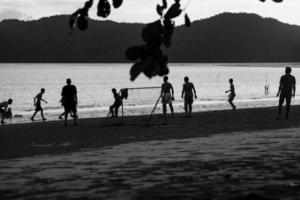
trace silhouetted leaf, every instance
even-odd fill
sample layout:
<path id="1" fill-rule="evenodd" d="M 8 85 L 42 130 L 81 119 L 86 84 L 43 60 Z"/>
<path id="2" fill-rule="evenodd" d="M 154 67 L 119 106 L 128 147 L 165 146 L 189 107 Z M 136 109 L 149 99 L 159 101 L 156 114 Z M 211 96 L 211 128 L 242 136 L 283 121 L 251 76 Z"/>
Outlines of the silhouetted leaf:
<path id="1" fill-rule="evenodd" d="M 154 22 L 149 24 L 144 28 L 142 32 L 142 36 L 143 40 L 147 43 L 155 43 L 156 45 L 160 45 L 161 43 L 161 39 L 162 27 L 161 22 L 162 21 L 158 20 Z"/>
<path id="2" fill-rule="evenodd" d="M 107 18 L 105 17 L 109 16 L 110 12 L 111 12 L 111 8 L 110 3 L 106 0 L 99 0 L 98 6 L 98 10 L 97 15 L 100 17 Z"/>
<path id="3" fill-rule="evenodd" d="M 123 1 L 124 0 L 113 0 L 113 4 L 114 8 L 118 8 L 122 5 Z"/>
<path id="4" fill-rule="evenodd" d="M 163 14 L 163 8 L 159 5 L 157 5 L 156 10 L 158 14 L 158 15 L 162 16 Z"/>
<path id="5" fill-rule="evenodd" d="M 142 62 L 138 62 L 134 64 L 131 68 L 130 72 L 131 78 L 130 77 L 131 81 L 133 81 L 139 76 L 143 69 L 143 67 Z"/>
<path id="6" fill-rule="evenodd" d="M 186 27 L 190 27 L 191 26 L 191 22 L 189 17 L 186 13 L 185 15 L 185 25 Z"/>
<path id="7" fill-rule="evenodd" d="M 173 22 L 169 19 L 168 18 L 163 21 L 164 25 L 164 33 L 165 35 L 169 35 L 169 36 L 173 35 L 175 25 L 174 22 Z"/>
<path id="8" fill-rule="evenodd" d="M 86 16 L 80 15 L 77 20 L 77 26 L 79 30 L 84 31 L 88 28 L 88 21 Z"/>
<path id="9" fill-rule="evenodd" d="M 145 45 L 141 45 L 143 46 L 134 46 L 127 49 L 126 54 L 126 58 L 129 60 L 134 61 L 140 58 L 141 58 L 145 57 L 143 56 L 145 53 L 145 49 L 146 49 Z"/>
<path id="10" fill-rule="evenodd" d="M 177 1 L 177 3 L 175 3 L 171 6 L 167 12 L 164 17 L 168 19 L 172 19 L 177 17 L 181 14 L 182 10 L 180 9 L 180 5 Z"/>
<path id="11" fill-rule="evenodd" d="M 163 6 L 162 4 L 163 9 L 166 9 L 167 7 L 167 0 L 162 0 Z"/>

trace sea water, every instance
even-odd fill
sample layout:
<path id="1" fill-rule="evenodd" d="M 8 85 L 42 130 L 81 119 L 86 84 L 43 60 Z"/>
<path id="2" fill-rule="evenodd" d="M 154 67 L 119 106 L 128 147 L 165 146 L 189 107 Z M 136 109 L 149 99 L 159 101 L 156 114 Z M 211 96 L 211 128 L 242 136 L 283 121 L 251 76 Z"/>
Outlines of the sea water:
<path id="1" fill-rule="evenodd" d="M 34 112 L 33 99 L 42 87 L 47 89 L 43 97 L 49 104 L 43 104 L 45 115 L 49 120 L 57 119 L 58 115 L 64 111 L 60 104 L 61 94 L 61 90 L 64 85 L 67 78 L 71 78 L 78 91 L 78 108 L 80 118 L 95 117 L 103 117 L 107 115 L 109 105 L 113 104 L 112 88 L 117 88 L 117 90 L 124 88 L 149 87 L 160 87 L 162 83 L 162 77 L 155 77 L 150 79 L 141 74 L 134 82 L 130 81 L 130 77 L 129 73 L 131 64 L 22 64 L 6 64 L 2 63 L 0 66 L 0 101 L 4 101 L 11 97 L 14 101 L 12 107 L 13 115 L 19 115 L 8 123 L 29 122 L 30 115 Z M 188 76 L 194 84 L 197 91 L 198 98 L 194 103 L 194 111 L 202 111 L 226 109 L 230 109 L 225 91 L 229 89 L 228 79 L 233 77 L 237 95 L 235 101 L 238 108 L 260 107 L 273 106 L 277 105 L 277 101 L 276 95 L 279 84 L 280 76 L 284 74 L 284 70 L 287 65 L 292 67 L 295 78 L 300 77 L 300 63 L 254 63 L 231 64 L 188 64 L 169 64 L 170 69 L 169 80 L 173 85 L 175 92 L 175 100 L 174 105 L 176 112 L 183 112 L 183 102 L 181 95 L 184 76 Z M 129 99 L 124 101 L 125 111 L 125 115 L 130 115 L 149 114 L 154 106 L 159 96 L 159 89 L 150 89 L 146 90 L 135 90 L 129 93 Z M 265 85 L 269 84 L 269 94 L 265 95 Z M 296 97 L 292 104 L 296 104 L 300 102 L 300 98 Z M 161 105 L 159 104 L 156 113 L 161 112 Z"/>

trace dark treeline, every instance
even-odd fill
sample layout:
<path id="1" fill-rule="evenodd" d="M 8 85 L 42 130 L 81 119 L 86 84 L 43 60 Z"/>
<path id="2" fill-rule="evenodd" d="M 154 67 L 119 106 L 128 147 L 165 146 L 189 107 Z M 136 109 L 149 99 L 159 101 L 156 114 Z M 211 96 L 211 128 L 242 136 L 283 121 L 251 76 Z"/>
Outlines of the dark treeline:
<path id="1" fill-rule="evenodd" d="M 268 18 L 263 18 L 254 14 L 235 14 L 225 13 L 203 20 L 195 21 L 189 29 L 182 26 L 177 27 L 174 35 L 172 48 L 168 49 L 171 62 L 300 62 L 300 27 L 282 23 L 276 20 Z M 117 23 L 109 21 L 100 21 L 90 20 L 90 28 L 84 32 L 74 32 L 71 36 L 67 25 L 69 16 L 55 16 L 34 21 L 26 22 L 14 20 L 6 20 L 0 23 L 0 62 L 128 62 L 125 57 L 126 49 L 130 46 L 144 43 L 139 36 L 145 24 L 139 24 Z"/>

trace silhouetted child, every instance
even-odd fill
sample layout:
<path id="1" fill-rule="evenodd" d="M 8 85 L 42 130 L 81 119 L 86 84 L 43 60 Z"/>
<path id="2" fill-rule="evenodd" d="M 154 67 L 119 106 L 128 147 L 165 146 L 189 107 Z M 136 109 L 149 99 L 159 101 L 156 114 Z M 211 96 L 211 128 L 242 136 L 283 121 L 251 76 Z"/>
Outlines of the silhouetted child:
<path id="1" fill-rule="evenodd" d="M 235 90 L 234 84 L 233 83 L 233 79 L 229 79 L 230 86 L 230 90 L 229 90 L 224 93 L 230 93 L 228 96 L 229 100 L 228 98 L 228 101 L 232 107 L 233 110 L 237 109 L 236 108 L 236 107 L 233 103 L 233 101 L 236 95 Z"/>
<path id="2" fill-rule="evenodd" d="M 34 121 L 34 118 L 38 112 L 41 112 L 42 120 L 44 121 L 47 119 L 44 116 L 43 109 L 41 105 L 41 103 L 42 101 L 46 103 L 49 103 L 42 98 L 44 93 L 45 93 L 45 89 L 43 88 L 42 88 L 39 94 L 38 93 L 34 99 L 34 106 L 36 107 L 35 110 L 35 111 L 32 117 L 31 118 L 32 121 Z"/>
<path id="3" fill-rule="evenodd" d="M 181 97 L 184 98 L 184 108 L 186 113 L 186 117 L 190 117 L 192 112 L 192 106 L 194 98 L 195 97 L 197 99 L 196 91 L 194 86 L 193 83 L 189 82 L 189 78 L 187 77 L 185 77 L 184 80 L 185 83 L 183 85 L 182 93 Z"/>
<path id="4" fill-rule="evenodd" d="M 286 102 L 286 119 L 288 119 L 290 110 L 291 101 L 292 97 L 295 97 L 296 87 L 296 81 L 295 77 L 291 75 L 292 70 L 290 67 L 286 67 L 285 71 L 285 75 L 281 77 L 280 82 L 279 89 L 277 95 L 278 96 L 280 96 L 279 101 L 279 107 L 277 120 L 281 118 L 282 107 L 285 100 Z"/>
<path id="5" fill-rule="evenodd" d="M 5 123 L 4 120 L 5 119 L 8 108 L 8 106 L 12 104 L 13 102 L 13 100 L 12 99 L 8 99 L 8 101 L 3 101 L 5 102 L 0 103 L 0 108 L 1 120 L 1 124 L 4 124 Z"/>
<path id="6" fill-rule="evenodd" d="M 118 117 L 118 112 L 119 108 L 122 104 L 122 99 L 120 95 L 118 94 L 116 89 L 114 88 L 113 87 L 112 92 L 114 97 L 114 101 L 113 105 L 110 106 L 110 112 L 112 115 L 112 117 Z"/>
<path id="7" fill-rule="evenodd" d="M 173 107 L 172 102 L 174 99 L 174 90 L 172 84 L 168 82 L 168 76 L 165 76 L 163 79 L 164 82 L 161 87 L 161 93 L 163 108 L 163 114 L 166 115 L 167 111 L 167 105 L 168 103 L 170 108 L 173 118 L 174 116 L 174 111 Z"/>

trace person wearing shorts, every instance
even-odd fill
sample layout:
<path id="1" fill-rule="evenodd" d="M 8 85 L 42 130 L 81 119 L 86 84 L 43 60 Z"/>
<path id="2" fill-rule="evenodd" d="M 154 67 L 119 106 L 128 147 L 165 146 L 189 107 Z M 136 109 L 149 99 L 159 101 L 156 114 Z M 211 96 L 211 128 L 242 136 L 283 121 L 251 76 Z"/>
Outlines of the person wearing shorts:
<path id="1" fill-rule="evenodd" d="M 76 86 L 71 84 L 71 79 L 67 79 L 67 82 L 66 80 L 67 85 L 63 87 L 61 94 L 62 98 L 62 105 L 64 106 L 65 116 L 65 124 L 63 125 L 67 126 L 67 124 L 68 114 L 71 113 L 73 114 L 74 121 L 74 125 L 78 125 L 77 120 L 78 122 L 77 109 L 77 105 L 78 101 L 77 96 L 77 90 Z"/>
<path id="2" fill-rule="evenodd" d="M 1 120 L 1 124 L 5 124 L 4 120 L 8 109 L 8 106 L 12 104 L 13 100 L 11 99 L 7 100 L 9 101 L 5 101 L 1 103 L 0 104 L 0 108 Z"/>
<path id="3" fill-rule="evenodd" d="M 174 90 L 172 84 L 168 82 L 168 76 L 166 76 L 163 78 L 164 82 L 161 87 L 161 94 L 163 109 L 163 113 L 166 117 L 167 111 L 167 104 L 169 105 L 172 115 L 173 118 L 174 116 L 174 111 L 173 107 L 172 102 L 174 99 Z"/>
<path id="4" fill-rule="evenodd" d="M 48 102 L 46 101 L 42 98 L 44 93 L 45 93 L 45 89 L 43 87 L 40 92 L 40 93 L 35 96 L 34 101 L 35 111 L 32 117 L 31 118 L 32 121 L 35 121 L 34 118 L 38 112 L 41 112 L 42 120 L 44 121 L 47 119 L 44 116 L 43 111 L 43 107 L 42 109 L 41 103 L 42 101 L 46 103 Z"/>
<path id="5" fill-rule="evenodd" d="M 291 101 L 292 97 L 295 97 L 296 87 L 296 81 L 295 77 L 291 75 L 292 70 L 290 67 L 286 67 L 285 71 L 285 75 L 281 77 L 278 91 L 277 96 L 279 96 L 279 104 L 277 120 L 281 118 L 282 108 L 284 101 L 286 101 L 286 119 L 288 119 L 291 105 Z"/>
<path id="6" fill-rule="evenodd" d="M 191 117 L 192 109 L 192 105 L 194 100 L 194 96 L 197 99 L 196 91 L 193 83 L 189 82 L 189 78 L 187 77 L 185 77 L 182 91 L 182 95 L 181 96 L 184 100 L 184 108 L 186 113 L 186 117 Z"/>

